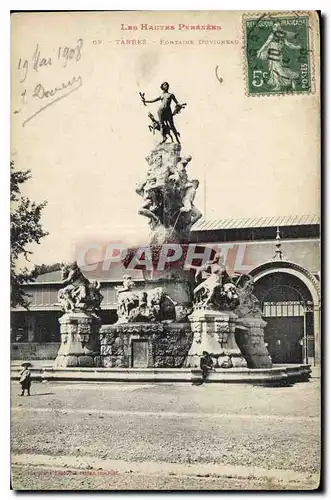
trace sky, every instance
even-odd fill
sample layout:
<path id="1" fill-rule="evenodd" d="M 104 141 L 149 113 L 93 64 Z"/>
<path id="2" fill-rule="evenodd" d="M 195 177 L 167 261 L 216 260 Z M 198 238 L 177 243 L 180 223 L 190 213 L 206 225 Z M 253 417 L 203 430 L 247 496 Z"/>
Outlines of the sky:
<path id="1" fill-rule="evenodd" d="M 175 119 L 182 140 L 182 153 L 194 157 L 188 167 L 189 177 L 201 179 L 195 203 L 207 219 L 312 214 L 319 214 L 319 181 L 320 148 L 317 37 L 314 41 L 312 57 L 316 82 L 315 92 L 309 95 L 295 95 L 252 97 L 246 95 L 244 37 L 241 12 L 152 13 L 118 12 L 113 13 L 96 13 L 20 14 L 12 17 L 12 157 L 18 169 L 32 169 L 32 178 L 24 187 L 24 194 L 39 202 L 48 200 L 41 220 L 49 235 L 33 248 L 32 263 L 51 263 L 72 259 L 76 246 L 87 242 L 120 240 L 133 245 L 148 241 L 148 220 L 137 214 L 142 199 L 135 193 L 135 185 L 143 179 L 148 167 L 145 158 L 160 138 L 149 133 L 147 111 L 156 113 L 157 103 L 143 107 L 138 92 L 143 91 L 148 99 L 159 95 L 161 82 L 166 80 L 179 101 L 188 105 Z M 193 30 L 177 30 L 178 24 L 195 25 L 209 23 L 221 26 L 217 31 Z M 155 25 L 175 25 L 175 30 L 140 30 L 141 23 Z M 72 86 L 82 84 L 66 97 L 62 97 Z M 136 24 L 138 30 L 120 29 Z M 222 82 L 215 75 L 216 65 Z M 53 97 L 46 93 L 55 88 Z"/>

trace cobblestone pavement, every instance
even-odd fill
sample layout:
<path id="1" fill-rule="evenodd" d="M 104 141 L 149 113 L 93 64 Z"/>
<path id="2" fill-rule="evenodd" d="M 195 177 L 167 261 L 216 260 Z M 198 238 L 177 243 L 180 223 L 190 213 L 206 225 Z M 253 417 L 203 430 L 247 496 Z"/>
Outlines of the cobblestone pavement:
<path id="1" fill-rule="evenodd" d="M 14 489 L 195 489 L 201 490 L 240 489 L 312 489 L 318 486 L 320 454 L 319 379 L 297 384 L 292 387 L 272 388 L 251 385 L 217 384 L 194 386 L 187 384 L 150 384 L 36 383 L 32 385 L 31 397 L 19 397 L 19 383 L 12 382 L 12 484 Z"/>

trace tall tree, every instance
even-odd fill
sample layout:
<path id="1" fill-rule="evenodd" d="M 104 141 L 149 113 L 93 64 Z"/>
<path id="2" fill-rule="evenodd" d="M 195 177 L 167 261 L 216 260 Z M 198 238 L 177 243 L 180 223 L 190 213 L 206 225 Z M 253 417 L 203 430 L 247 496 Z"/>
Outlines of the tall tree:
<path id="1" fill-rule="evenodd" d="M 35 271 L 29 271 L 26 267 L 17 269 L 17 260 L 21 255 L 27 261 L 29 261 L 29 256 L 33 253 L 28 246 L 33 243 L 39 244 L 41 239 L 49 233 L 42 229 L 41 220 L 42 211 L 47 202 L 37 204 L 21 194 L 21 185 L 31 178 L 31 170 L 19 171 L 14 169 L 14 161 L 10 165 L 11 172 L 10 184 L 11 194 L 11 256 L 10 260 L 11 276 L 11 307 L 22 306 L 27 308 L 29 304 L 28 297 L 24 289 L 24 284 L 34 280 L 36 274 Z"/>

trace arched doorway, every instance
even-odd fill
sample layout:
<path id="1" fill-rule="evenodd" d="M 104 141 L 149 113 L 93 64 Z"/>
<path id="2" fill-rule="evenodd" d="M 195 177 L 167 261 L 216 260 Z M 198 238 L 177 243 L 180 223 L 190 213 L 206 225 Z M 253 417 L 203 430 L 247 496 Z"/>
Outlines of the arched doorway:
<path id="1" fill-rule="evenodd" d="M 287 261 L 272 261 L 255 268 L 251 273 L 255 282 L 255 294 L 260 302 L 267 325 L 265 329 L 265 341 L 268 345 L 268 349 L 274 364 L 293 363 L 318 363 L 320 358 L 319 318 L 320 306 L 320 298 L 318 282 L 314 276 L 302 267 Z"/>
<path id="2" fill-rule="evenodd" d="M 299 278 L 286 273 L 281 273 L 277 272 L 266 276 L 257 282 L 255 288 L 255 294 L 260 301 L 262 307 L 264 319 L 268 322 L 265 331 L 265 341 L 268 345 L 269 352 L 274 363 L 308 363 L 308 358 L 314 358 L 313 308 L 313 304 L 311 295 L 309 291 Z"/>

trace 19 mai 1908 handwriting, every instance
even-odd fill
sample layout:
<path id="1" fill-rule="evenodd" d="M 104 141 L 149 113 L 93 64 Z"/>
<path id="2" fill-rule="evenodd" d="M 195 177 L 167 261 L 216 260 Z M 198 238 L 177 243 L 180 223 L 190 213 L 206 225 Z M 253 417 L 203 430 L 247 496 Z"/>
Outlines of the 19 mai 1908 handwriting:
<path id="1" fill-rule="evenodd" d="M 20 113 L 23 107 L 28 105 L 33 101 L 41 104 L 35 110 L 22 121 L 22 126 L 24 126 L 41 112 L 51 105 L 67 96 L 81 87 L 83 83 L 81 75 L 74 74 L 68 78 L 66 77 L 61 79 L 61 73 L 58 71 L 59 81 L 50 86 L 46 86 L 43 82 L 43 76 L 48 69 L 56 66 L 58 70 L 76 65 L 82 59 L 83 39 L 79 38 L 70 46 L 58 46 L 53 53 L 44 53 L 43 49 L 38 43 L 32 54 L 26 58 L 19 57 L 17 64 L 17 68 L 21 89 L 20 94 L 21 108 L 14 110 L 15 114 Z M 41 80 L 31 86 L 29 86 L 29 78 L 32 73 L 39 76 Z"/>

